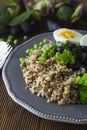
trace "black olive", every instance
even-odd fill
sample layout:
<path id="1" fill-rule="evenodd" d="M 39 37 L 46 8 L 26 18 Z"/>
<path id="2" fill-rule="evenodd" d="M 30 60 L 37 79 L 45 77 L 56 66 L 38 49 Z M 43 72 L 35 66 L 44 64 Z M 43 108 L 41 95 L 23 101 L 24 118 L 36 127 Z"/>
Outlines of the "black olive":
<path id="1" fill-rule="evenodd" d="M 83 51 L 87 53 L 87 46 L 81 46 L 83 50 Z"/>
<path id="2" fill-rule="evenodd" d="M 73 54 L 76 58 L 76 60 L 79 60 L 80 56 L 83 52 L 81 47 L 76 47 L 71 50 Z"/>
<path id="3" fill-rule="evenodd" d="M 72 68 L 75 72 L 75 70 L 79 70 L 80 69 L 80 65 L 77 61 L 74 65 L 68 64 L 67 65 L 68 68 Z"/>
<path id="4" fill-rule="evenodd" d="M 15 37 L 20 37 L 23 33 L 22 29 L 21 29 L 20 25 L 16 25 L 18 26 L 11 26 L 10 29 L 11 34 Z"/>
<path id="5" fill-rule="evenodd" d="M 84 51 L 84 53 L 82 53 L 80 57 L 80 61 L 83 65 L 87 65 L 87 55 Z"/>
<path id="6" fill-rule="evenodd" d="M 57 48 L 57 52 L 63 53 L 61 52 L 63 52 L 65 48 L 62 46 L 58 46 Z"/>
<path id="7" fill-rule="evenodd" d="M 68 46 L 69 49 L 71 50 L 77 47 L 76 44 L 72 43 L 71 42 Z"/>
<path id="8" fill-rule="evenodd" d="M 80 64 L 76 63 L 78 64 L 74 64 L 73 66 L 73 70 L 79 70 L 80 68 Z"/>

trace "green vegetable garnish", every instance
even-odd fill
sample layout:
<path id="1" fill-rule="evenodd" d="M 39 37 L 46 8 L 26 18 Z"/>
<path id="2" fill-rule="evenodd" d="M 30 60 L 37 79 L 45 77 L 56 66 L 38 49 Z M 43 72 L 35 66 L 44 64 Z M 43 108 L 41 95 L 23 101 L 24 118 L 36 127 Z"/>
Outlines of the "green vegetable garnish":
<path id="1" fill-rule="evenodd" d="M 14 26 L 22 24 L 24 22 L 31 16 L 32 12 L 33 11 L 30 10 L 26 11 L 21 14 L 20 15 L 15 17 L 11 20 L 9 24 L 10 26 Z"/>
<path id="2" fill-rule="evenodd" d="M 72 53 L 68 50 L 64 50 L 63 53 L 61 53 L 57 52 L 55 56 L 57 62 L 59 63 L 63 63 L 68 64 L 69 63 L 70 64 L 74 64 L 75 62 L 75 58 L 73 54 L 72 56 Z"/>
<path id="3" fill-rule="evenodd" d="M 79 93 L 80 102 L 83 104 L 87 104 L 87 73 L 84 73 L 82 77 L 80 76 L 77 77 L 75 81 L 75 84 L 79 85 L 78 91 Z"/>

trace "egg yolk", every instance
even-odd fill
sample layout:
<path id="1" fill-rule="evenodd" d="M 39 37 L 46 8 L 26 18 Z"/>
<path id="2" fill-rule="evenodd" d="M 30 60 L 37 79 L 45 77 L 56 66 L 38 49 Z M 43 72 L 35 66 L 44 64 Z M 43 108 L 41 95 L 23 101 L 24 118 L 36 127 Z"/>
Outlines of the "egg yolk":
<path id="1" fill-rule="evenodd" d="M 64 30 L 60 32 L 59 31 L 58 36 L 62 36 L 61 37 L 69 39 L 77 37 L 76 36 L 76 34 L 75 33 L 68 30 Z"/>

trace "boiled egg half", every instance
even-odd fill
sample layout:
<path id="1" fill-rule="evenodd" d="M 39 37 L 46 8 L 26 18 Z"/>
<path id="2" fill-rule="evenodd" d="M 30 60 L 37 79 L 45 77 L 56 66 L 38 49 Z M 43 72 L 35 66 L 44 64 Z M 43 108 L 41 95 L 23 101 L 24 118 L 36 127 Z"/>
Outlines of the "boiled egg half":
<path id="1" fill-rule="evenodd" d="M 73 43 L 81 42 L 80 41 L 80 39 L 84 36 L 82 34 L 78 32 L 71 29 L 63 28 L 61 29 L 56 30 L 53 32 L 53 36 L 56 41 L 63 42 L 67 41 L 67 40 Z"/>

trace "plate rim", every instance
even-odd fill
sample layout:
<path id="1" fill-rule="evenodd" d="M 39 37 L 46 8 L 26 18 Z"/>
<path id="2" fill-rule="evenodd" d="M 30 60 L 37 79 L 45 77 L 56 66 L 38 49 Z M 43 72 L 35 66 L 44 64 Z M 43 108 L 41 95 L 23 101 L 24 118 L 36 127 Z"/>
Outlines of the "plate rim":
<path id="1" fill-rule="evenodd" d="M 8 63 L 13 53 L 14 55 L 15 51 L 16 51 L 20 48 L 22 47 L 20 46 L 25 46 L 27 42 L 29 42 L 36 38 L 40 37 L 44 35 L 50 35 L 54 32 L 48 32 L 46 33 L 42 33 L 35 36 L 31 38 L 25 42 L 16 47 L 11 53 L 8 58 L 2 70 L 2 77 L 5 84 L 5 86 L 7 90 L 8 95 L 15 101 L 13 102 L 15 102 L 27 110 L 35 115 L 36 115 L 42 118 L 51 120 L 56 121 L 64 122 L 78 124 L 87 124 L 87 118 L 82 118 L 78 119 L 80 118 L 75 118 L 57 115 L 53 115 L 44 113 L 39 111 L 35 108 L 34 108 L 20 99 L 18 98 L 17 97 L 14 92 L 11 91 L 11 84 L 9 82 L 7 76 L 6 78 L 5 70 Z M 78 31 L 82 32 L 86 32 L 87 34 L 87 31 L 79 30 Z"/>

